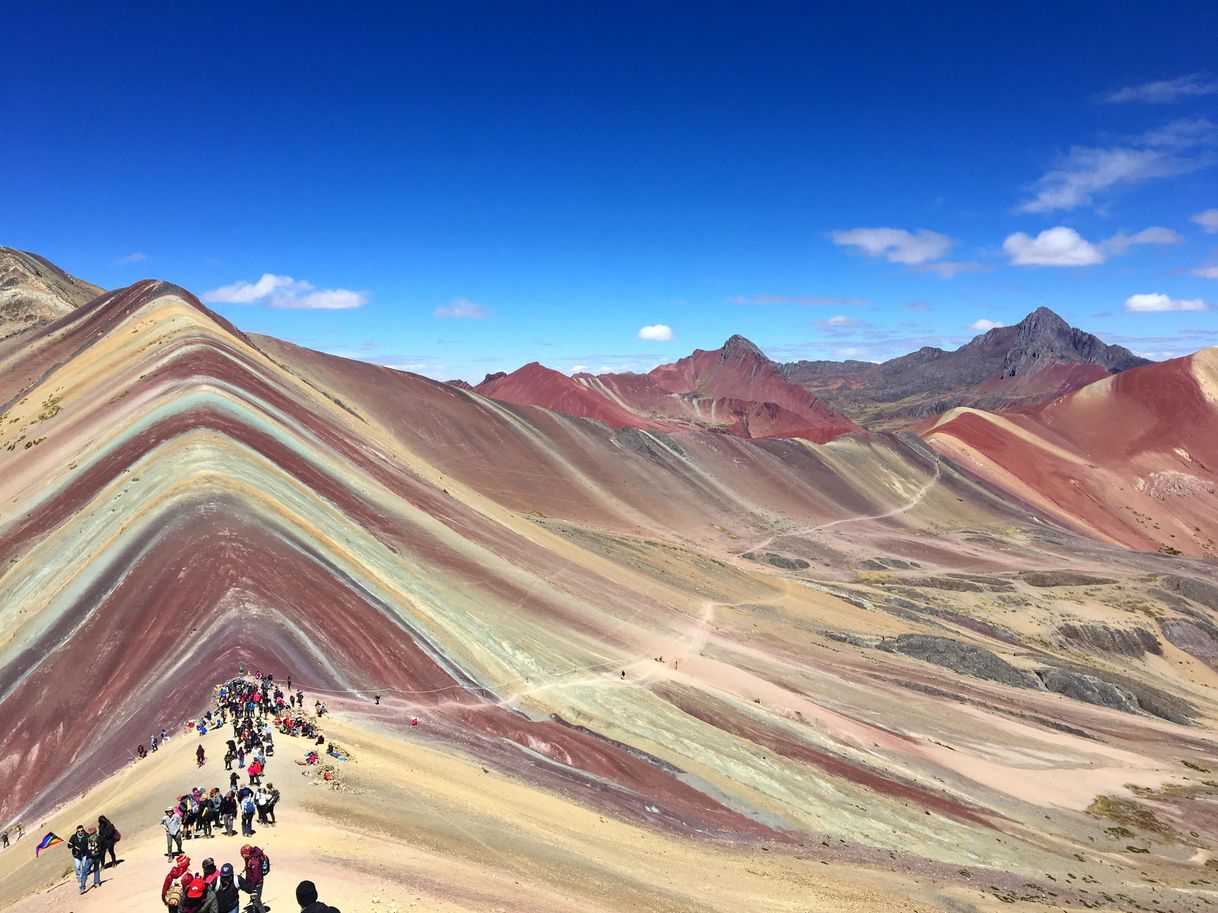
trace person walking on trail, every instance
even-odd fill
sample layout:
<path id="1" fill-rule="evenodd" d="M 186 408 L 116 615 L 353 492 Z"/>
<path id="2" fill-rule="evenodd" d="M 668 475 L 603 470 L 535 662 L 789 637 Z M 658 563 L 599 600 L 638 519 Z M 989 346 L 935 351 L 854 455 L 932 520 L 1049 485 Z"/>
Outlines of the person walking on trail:
<path id="1" fill-rule="evenodd" d="M 174 844 L 178 855 L 182 853 L 182 820 L 171 807 L 165 810 L 165 816 L 160 820 L 166 834 L 167 846 L 165 856 L 170 857 L 174 856 Z"/>
<path id="2" fill-rule="evenodd" d="M 218 908 L 217 913 L 238 913 L 240 905 L 239 887 L 235 880 L 234 869 L 231 864 L 226 863 L 220 869 L 219 876 L 214 885 Z"/>
<path id="3" fill-rule="evenodd" d="M 197 766 L 200 767 L 204 766 L 205 762 L 205 749 L 201 743 L 197 748 L 196 754 L 197 760 Z"/>
<path id="4" fill-rule="evenodd" d="M 241 812 L 242 836 L 251 836 L 255 833 L 252 824 L 253 819 L 256 809 L 255 797 L 251 794 L 247 794 L 241 801 Z"/>
<path id="5" fill-rule="evenodd" d="M 268 783 L 267 788 L 270 798 L 266 808 L 267 823 L 273 826 L 276 825 L 275 809 L 281 796 L 280 791 L 275 787 L 273 783 Z"/>
<path id="6" fill-rule="evenodd" d="M 220 814 L 224 824 L 225 836 L 231 836 L 235 835 L 233 824 L 238 812 L 238 806 L 235 792 L 230 791 L 221 801 Z"/>
<path id="7" fill-rule="evenodd" d="M 241 855 L 245 862 L 244 870 L 238 881 L 239 888 L 250 895 L 250 907 L 254 913 L 266 913 L 266 909 L 262 902 L 262 895 L 265 878 L 270 869 L 270 861 L 260 848 L 254 846 L 246 845 L 241 848 Z"/>
<path id="8" fill-rule="evenodd" d="M 100 886 L 101 882 L 100 874 L 102 861 L 102 850 L 96 827 L 90 827 L 87 832 L 85 862 L 80 875 L 80 894 L 85 893 L 88 874 L 93 873 L 93 887 Z"/>
<path id="9" fill-rule="evenodd" d="M 337 909 L 319 901 L 315 883 L 306 880 L 300 882 L 296 889 L 296 899 L 301 908 L 301 913 L 341 913 Z"/>
<path id="10" fill-rule="evenodd" d="M 80 893 L 85 893 L 85 885 L 88 868 L 88 835 L 83 824 L 77 826 L 73 834 L 67 841 L 72 856 L 75 875 L 79 883 Z"/>
<path id="11" fill-rule="evenodd" d="M 102 850 L 103 868 L 117 865 L 117 860 L 115 852 L 115 845 L 121 838 L 119 832 L 106 816 L 98 816 L 98 832 Z M 104 864 L 104 857 L 108 853 L 112 862 Z"/>
<path id="12" fill-rule="evenodd" d="M 179 879 L 189 871 L 190 861 L 189 857 L 180 853 L 176 858 L 163 883 L 162 896 L 163 903 L 172 911 L 177 911 L 182 900 L 183 892 Z"/>

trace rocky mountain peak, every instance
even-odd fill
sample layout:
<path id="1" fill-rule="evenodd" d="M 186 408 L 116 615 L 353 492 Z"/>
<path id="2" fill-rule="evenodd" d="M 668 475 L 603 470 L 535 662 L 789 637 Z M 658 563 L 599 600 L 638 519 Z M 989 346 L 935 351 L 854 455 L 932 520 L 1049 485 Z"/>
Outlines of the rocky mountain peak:
<path id="1" fill-rule="evenodd" d="M 720 351 L 726 356 L 741 355 L 765 361 L 769 360 L 758 346 L 743 336 L 737 334 L 731 336 L 724 344 Z"/>

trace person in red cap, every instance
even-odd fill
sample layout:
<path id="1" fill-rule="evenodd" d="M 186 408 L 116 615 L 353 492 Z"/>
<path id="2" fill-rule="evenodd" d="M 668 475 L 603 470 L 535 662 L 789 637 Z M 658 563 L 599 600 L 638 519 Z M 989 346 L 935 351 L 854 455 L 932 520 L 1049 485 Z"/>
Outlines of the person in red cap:
<path id="1" fill-rule="evenodd" d="M 177 911 L 183 894 L 179 880 L 189 871 L 190 859 L 183 854 L 178 856 L 164 881 L 162 893 L 162 902 L 172 911 Z"/>
<path id="2" fill-rule="evenodd" d="M 213 913 L 217 910 L 214 893 L 209 892 L 209 888 L 201 878 L 196 878 L 191 881 L 186 889 L 185 896 L 180 907 L 180 913 Z"/>

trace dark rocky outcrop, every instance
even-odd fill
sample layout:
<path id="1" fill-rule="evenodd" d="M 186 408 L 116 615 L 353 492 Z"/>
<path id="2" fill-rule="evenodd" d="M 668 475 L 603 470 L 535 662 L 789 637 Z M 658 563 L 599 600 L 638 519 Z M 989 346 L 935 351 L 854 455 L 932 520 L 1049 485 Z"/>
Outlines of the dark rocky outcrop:
<path id="1" fill-rule="evenodd" d="M 1160 578 L 1159 583 L 1164 589 L 1181 595 L 1188 599 L 1213 611 L 1218 613 L 1218 585 L 1193 578 L 1171 575 Z"/>
<path id="2" fill-rule="evenodd" d="M 918 634 L 903 634 L 895 638 L 884 640 L 876 648 L 889 652 L 898 653 L 938 665 L 969 676 L 1021 688 L 1034 688 L 1033 681 L 1017 668 L 986 649 L 944 637 Z"/>
<path id="3" fill-rule="evenodd" d="M 1072 699 L 1129 713 L 1140 713 L 1141 709 L 1135 696 L 1124 689 L 1093 676 L 1058 668 L 1046 668 L 1037 671 L 1037 675 L 1046 689 Z"/>
<path id="4" fill-rule="evenodd" d="M 1020 579 L 1031 586 L 1043 588 L 1064 587 L 1097 586 L 1115 584 L 1117 580 L 1077 572 L 1057 570 L 1058 571 L 1042 571 L 1024 572 L 1019 575 Z"/>
<path id="5" fill-rule="evenodd" d="M 1075 647 L 1134 658 L 1139 658 L 1148 653 L 1162 656 L 1162 646 L 1151 631 L 1138 627 L 1126 629 L 1097 624 L 1066 623 L 1057 628 L 1057 635 Z"/>
<path id="6" fill-rule="evenodd" d="M 764 562 L 784 570 L 803 570 L 810 567 L 810 563 L 803 559 L 789 557 L 770 552 L 759 554 L 747 551 L 740 556 L 747 560 Z"/>
<path id="7" fill-rule="evenodd" d="M 1202 619 L 1160 618 L 1158 623 L 1165 639 L 1179 649 L 1204 662 L 1211 663 L 1218 659 L 1218 627 Z"/>

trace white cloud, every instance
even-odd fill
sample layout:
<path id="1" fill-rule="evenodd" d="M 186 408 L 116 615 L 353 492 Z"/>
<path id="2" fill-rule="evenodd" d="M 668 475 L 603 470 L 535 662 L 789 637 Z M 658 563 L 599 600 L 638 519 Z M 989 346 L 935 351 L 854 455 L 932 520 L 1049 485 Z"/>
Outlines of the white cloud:
<path id="1" fill-rule="evenodd" d="M 1154 81 L 1135 86 L 1125 87 L 1102 96 L 1101 100 L 1107 103 L 1120 103 L 1137 102 L 1153 104 L 1169 104 L 1185 98 L 1203 96 L 1218 93 L 1218 82 L 1205 79 L 1199 74 L 1192 74 L 1169 80 Z"/>
<path id="2" fill-rule="evenodd" d="M 968 328 L 980 332 L 984 332 L 1005 326 L 1004 323 L 985 318 L 981 318 L 968 325 Z"/>
<path id="3" fill-rule="evenodd" d="M 1183 242 L 1183 238 L 1176 232 L 1168 228 L 1155 226 L 1143 230 L 1132 235 L 1127 235 L 1120 233 L 1102 242 L 1103 249 L 1115 254 L 1123 254 L 1130 246 L 1153 244 L 1175 244 Z"/>
<path id="4" fill-rule="evenodd" d="M 1109 256 L 1123 254 L 1131 247 L 1138 245 L 1179 243 L 1183 240 L 1180 235 L 1170 229 L 1154 226 L 1130 235 L 1119 233 L 1099 243 L 1092 243 L 1081 237 L 1075 229 L 1064 226 L 1057 226 L 1040 232 L 1034 239 L 1021 232 L 1010 234 L 1003 242 L 1003 249 L 1010 256 L 1012 265 L 1033 266 L 1084 266 L 1103 263 Z"/>
<path id="5" fill-rule="evenodd" d="M 844 315 L 837 315 L 826 319 L 825 324 L 832 327 L 851 327 L 859 325 L 859 321 L 853 318 L 848 317 Z"/>
<path id="6" fill-rule="evenodd" d="M 288 276 L 264 273 L 254 284 L 243 280 L 204 293 L 202 299 L 209 303 L 250 304 L 264 304 L 274 308 L 297 309 L 348 309 L 361 307 L 369 302 L 370 296 L 368 292 L 342 289 L 315 290 L 311 283 Z"/>
<path id="7" fill-rule="evenodd" d="M 573 375 L 582 373 L 586 373 L 588 369 L 586 365 L 579 364 L 579 365 L 573 365 L 569 373 Z"/>
<path id="8" fill-rule="evenodd" d="M 644 340 L 659 341 L 667 341 L 673 338 L 673 331 L 670 326 L 663 324 L 646 325 L 640 329 L 637 334 L 637 338 Z"/>
<path id="9" fill-rule="evenodd" d="M 889 262 L 913 266 L 930 262 L 942 258 L 957 242 L 942 234 L 924 229 L 911 233 L 906 229 L 882 228 L 859 228 L 831 233 L 832 240 L 836 245 L 854 247 L 869 256 L 882 257 Z"/>
<path id="10" fill-rule="evenodd" d="M 433 312 L 433 316 L 444 319 L 481 319 L 487 317 L 487 312 L 481 305 L 462 297 L 457 297 L 452 299 L 448 305 L 437 307 Z"/>
<path id="11" fill-rule="evenodd" d="M 147 259 L 147 255 L 139 250 L 116 259 L 114 263 L 121 265 L 128 265 L 142 262 Z"/>
<path id="12" fill-rule="evenodd" d="M 1200 267 L 1191 271 L 1192 274 L 1203 278 L 1214 279 L 1218 279 L 1218 266 L 1211 266 L 1207 267 Z"/>
<path id="13" fill-rule="evenodd" d="M 1172 121 L 1158 129 L 1130 139 L 1126 145 L 1104 148 L 1074 147 L 1050 170 L 1031 186 L 1034 195 L 1016 208 L 1018 212 L 1036 213 L 1074 209 L 1091 204 L 1097 194 L 1125 185 L 1187 173 L 1208 166 L 1212 162 L 1208 156 L 1186 155 L 1187 151 L 1214 142 L 1215 125 L 1204 118 Z"/>
<path id="14" fill-rule="evenodd" d="M 1011 258 L 1012 264 L 1019 265 L 1085 266 L 1103 262 L 1105 257 L 1099 248 L 1082 238 L 1074 229 L 1062 225 L 1041 231 L 1034 239 L 1022 232 L 1013 233 L 1003 241 L 1003 249 Z"/>
<path id="15" fill-rule="evenodd" d="M 1148 293 L 1146 294 L 1136 294 L 1129 297 L 1124 304 L 1124 311 L 1134 313 L 1153 313 L 1175 311 L 1203 311 L 1208 310 L 1208 305 L 1200 299 L 1171 299 L 1167 295 L 1159 293 Z"/>
<path id="16" fill-rule="evenodd" d="M 1204 231 L 1209 234 L 1218 233 L 1218 207 L 1200 212 L 1191 217 L 1191 221 L 1201 226 Z"/>

